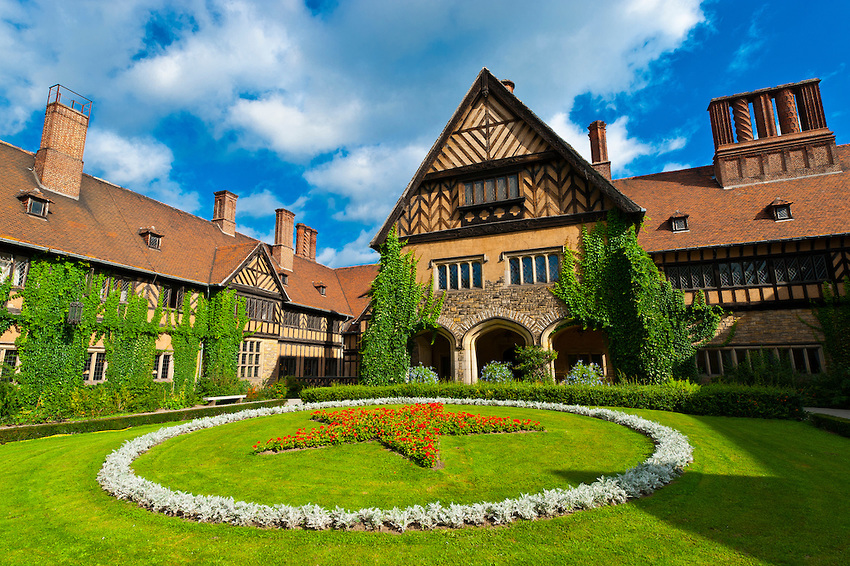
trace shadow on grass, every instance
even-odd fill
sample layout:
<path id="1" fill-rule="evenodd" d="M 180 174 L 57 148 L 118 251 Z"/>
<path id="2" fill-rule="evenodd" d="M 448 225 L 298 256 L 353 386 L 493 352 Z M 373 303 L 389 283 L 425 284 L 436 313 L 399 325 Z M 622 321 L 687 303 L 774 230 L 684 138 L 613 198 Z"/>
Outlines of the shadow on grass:
<path id="1" fill-rule="evenodd" d="M 700 463 L 700 440 L 692 436 L 696 459 L 683 476 L 653 495 L 631 502 L 636 508 L 673 527 L 716 542 L 754 558 L 777 564 L 841 564 L 850 554 L 850 499 L 846 487 L 850 472 L 850 441 L 823 433 L 804 423 L 786 421 L 708 417 L 691 417 L 713 432 L 719 440 L 707 449 L 715 453 Z"/>

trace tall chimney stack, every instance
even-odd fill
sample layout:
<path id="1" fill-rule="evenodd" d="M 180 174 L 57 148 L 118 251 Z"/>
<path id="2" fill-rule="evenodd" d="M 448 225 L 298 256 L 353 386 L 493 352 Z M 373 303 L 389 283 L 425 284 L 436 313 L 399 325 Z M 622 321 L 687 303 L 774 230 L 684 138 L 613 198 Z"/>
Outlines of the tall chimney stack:
<path id="1" fill-rule="evenodd" d="M 72 91 L 57 84 L 50 88 L 40 148 L 36 154 L 34 170 L 42 186 L 52 191 L 75 199 L 79 198 L 83 167 L 83 156 L 92 102 L 88 99 Z"/>
<path id="2" fill-rule="evenodd" d="M 315 262 L 317 231 L 301 223 L 296 224 L 296 244 L 295 255 Z"/>
<path id="3" fill-rule="evenodd" d="M 282 269 L 289 271 L 293 271 L 293 259 L 294 253 L 293 238 L 294 220 L 295 214 L 287 209 L 281 208 L 276 209 L 275 240 L 272 249 L 272 256 Z"/>
<path id="4" fill-rule="evenodd" d="M 235 221 L 236 207 L 236 203 L 238 196 L 226 190 L 222 190 L 214 193 L 215 198 L 214 207 L 214 212 L 212 222 L 217 225 L 222 232 L 234 237 L 236 225 Z"/>
<path id="5" fill-rule="evenodd" d="M 592 162 L 593 168 L 608 180 L 611 180 L 611 163 L 608 157 L 606 130 L 607 124 L 599 119 L 590 124 L 588 128 L 589 132 Z"/>

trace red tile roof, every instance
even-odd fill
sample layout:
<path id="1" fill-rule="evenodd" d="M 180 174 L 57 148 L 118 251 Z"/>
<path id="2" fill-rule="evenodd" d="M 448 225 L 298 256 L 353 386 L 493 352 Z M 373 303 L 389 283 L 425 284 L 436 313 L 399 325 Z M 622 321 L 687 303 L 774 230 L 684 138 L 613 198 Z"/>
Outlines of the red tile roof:
<path id="1" fill-rule="evenodd" d="M 79 200 L 46 190 L 43 195 L 51 200 L 47 219 L 27 214 L 23 202 L 17 198 L 23 192 L 39 189 L 33 172 L 34 154 L 0 141 L 0 241 L 89 260 L 93 262 L 180 280 L 202 286 L 220 286 L 262 243 L 243 234 L 227 236 L 212 222 L 161 203 L 145 196 L 88 175 L 83 175 Z M 335 270 L 297 256 L 285 290 L 294 304 L 355 316 L 362 311 L 361 296 L 376 271 L 375 266 L 345 268 L 341 281 Z M 160 250 L 149 248 L 139 229 L 152 227 L 162 236 Z M 326 293 L 323 297 L 314 284 L 320 282 L 326 285 Z M 347 294 L 353 298 L 350 305 Z"/>
<path id="2" fill-rule="evenodd" d="M 644 225 L 639 234 L 639 240 L 647 251 L 654 252 L 816 237 L 850 233 L 850 145 L 837 146 L 837 154 L 843 172 L 761 183 L 729 189 L 722 189 L 713 178 L 714 168 L 709 166 L 622 179 L 612 181 L 615 187 L 647 210 Z M 769 207 L 777 198 L 791 202 L 792 220 L 776 222 Z M 669 220 L 678 210 L 688 213 L 688 232 L 671 232 Z"/>

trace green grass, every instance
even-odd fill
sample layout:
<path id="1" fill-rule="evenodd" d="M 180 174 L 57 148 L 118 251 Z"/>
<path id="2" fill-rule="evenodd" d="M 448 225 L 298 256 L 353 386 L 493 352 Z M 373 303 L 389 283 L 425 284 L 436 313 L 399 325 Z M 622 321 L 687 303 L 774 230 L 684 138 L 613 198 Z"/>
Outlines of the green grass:
<path id="1" fill-rule="evenodd" d="M 157 424 L 126 430 L 46 438 L 0 446 L 0 564 L 653 564 L 845 564 L 850 553 L 850 440 L 798 422 L 715 417 L 700 417 L 655 411 L 629 411 L 683 431 L 695 446 L 695 461 L 681 478 L 651 496 L 619 506 L 577 513 L 571 516 L 507 526 L 403 533 L 278 531 L 194 523 L 154 514 L 106 496 L 94 478 L 105 456 L 125 440 L 156 429 Z M 275 431 L 287 424 L 283 417 L 244 422 L 173 439 L 137 461 L 137 469 L 189 486 L 203 486 L 221 478 L 239 478 L 237 486 L 216 485 L 215 494 L 238 488 L 259 498 L 284 498 L 280 478 L 307 478 L 320 472 L 299 467 L 302 458 L 317 459 L 337 477 L 332 484 L 362 482 L 373 487 L 385 466 L 408 470 L 415 467 L 375 444 L 352 446 L 353 456 L 335 448 L 248 459 L 247 452 L 260 430 Z M 460 495 L 466 488 L 462 476 L 451 479 L 449 451 L 483 481 L 503 473 L 508 484 L 531 476 L 544 483 L 556 476 L 567 483 L 597 469 L 625 469 L 640 460 L 646 449 L 643 439 L 607 423 L 540 412 L 538 419 L 549 427 L 564 426 L 559 453 L 569 455 L 552 468 L 550 450 L 521 444 L 556 432 L 498 436 L 521 445 L 496 456 L 486 443 L 497 436 L 458 439 L 460 449 L 443 445 L 447 466 L 437 474 L 440 489 Z M 355 488 L 342 487 L 332 497 L 347 498 L 354 505 L 363 500 Z M 303 487 L 314 482 L 306 481 L 284 497 L 297 497 L 298 492 L 315 489 L 314 498 L 325 488 Z M 607 451 L 620 451 L 627 462 L 604 462 Z M 486 469 L 505 461 L 516 462 L 512 471 Z M 475 466 L 480 455 L 499 458 Z M 497 408 L 479 407 L 472 412 L 495 413 Z M 202 470 L 194 468 L 199 460 L 210 460 Z M 473 454 L 473 464 L 464 463 L 464 454 Z M 188 449 L 180 459 L 178 443 Z M 273 469 L 280 477 L 263 476 Z"/>
<path id="2" fill-rule="evenodd" d="M 594 481 L 598 476 L 620 473 L 644 460 L 653 450 L 651 441 L 638 433 L 612 423 L 569 414 L 512 408 L 478 407 L 475 413 L 541 421 L 547 432 L 441 437 L 442 469 L 424 469 L 375 442 L 362 443 L 260 456 L 251 455 L 250 448 L 257 441 L 293 433 L 300 427 L 308 429 L 322 425 L 302 412 L 239 422 L 175 438 L 141 456 L 133 466 L 139 475 L 170 487 L 194 493 L 225 496 L 272 505 L 278 503 L 303 505 L 311 502 L 331 509 L 337 505 L 347 509 L 403 507 L 435 501 L 462 503 L 500 500 L 549 488 Z M 266 478 L 262 482 L 244 481 L 248 478 Z M 446 412 L 457 411 L 451 405 Z"/>

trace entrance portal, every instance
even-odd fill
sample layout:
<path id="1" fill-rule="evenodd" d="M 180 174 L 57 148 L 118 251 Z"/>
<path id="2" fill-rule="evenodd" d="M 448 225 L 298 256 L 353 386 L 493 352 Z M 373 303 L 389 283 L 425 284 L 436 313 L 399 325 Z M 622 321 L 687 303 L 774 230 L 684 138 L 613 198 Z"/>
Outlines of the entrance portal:
<path id="1" fill-rule="evenodd" d="M 600 366 L 607 377 L 609 370 L 609 363 L 607 338 L 603 331 L 585 330 L 578 326 L 573 326 L 560 331 L 552 338 L 552 349 L 558 353 L 555 363 L 555 371 L 556 381 L 561 381 L 570 371 L 575 364 L 579 362 L 586 364 L 592 363 Z"/>
<path id="2" fill-rule="evenodd" d="M 527 342 L 518 332 L 505 328 L 497 328 L 484 332 L 478 336 L 475 342 L 475 351 L 477 366 L 476 379 L 480 378 L 481 371 L 489 362 L 507 362 L 513 365 L 516 359 L 516 346 L 526 346 Z"/>

